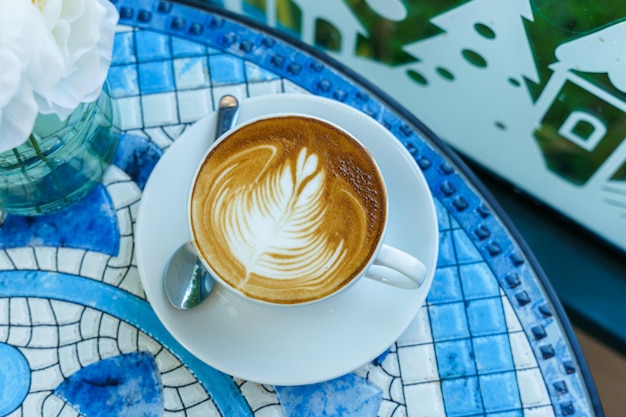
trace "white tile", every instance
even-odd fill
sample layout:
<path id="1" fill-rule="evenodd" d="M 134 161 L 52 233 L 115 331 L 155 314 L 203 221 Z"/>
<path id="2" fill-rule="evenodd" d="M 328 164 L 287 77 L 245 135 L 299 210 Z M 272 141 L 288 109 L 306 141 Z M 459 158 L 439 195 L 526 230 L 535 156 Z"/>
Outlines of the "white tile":
<path id="1" fill-rule="evenodd" d="M 138 343 L 138 351 L 146 351 L 150 352 L 154 355 L 158 355 L 158 352 L 162 350 L 162 345 L 157 342 L 153 339 L 142 332 L 139 332 Z"/>
<path id="2" fill-rule="evenodd" d="M 32 325 L 52 325 L 56 326 L 57 322 L 49 302 L 47 299 L 33 298 L 29 298 L 28 303 L 31 314 Z M 2 310 L 0 307 L 0 318 L 2 315 Z"/>
<path id="3" fill-rule="evenodd" d="M 192 57 L 190 58 L 183 58 L 175 59 L 173 62 L 176 86 L 178 90 L 194 89 L 196 88 L 207 87 L 210 85 L 209 72 L 206 59 L 197 57 Z"/>
<path id="4" fill-rule="evenodd" d="M 103 316 L 99 326 L 99 337 L 106 337 L 117 338 L 118 334 L 119 324 L 120 326 L 120 320 L 109 315 L 105 314 Z"/>
<path id="5" fill-rule="evenodd" d="M 7 343 L 10 345 L 26 347 L 29 342 L 31 338 L 31 331 L 29 327 L 10 327 L 10 331 L 8 337 Z"/>
<path id="6" fill-rule="evenodd" d="M 395 394 L 389 391 L 392 384 L 395 379 L 401 379 L 388 374 L 378 367 L 371 367 L 368 373 L 364 375 L 358 375 L 367 379 L 371 383 L 378 387 L 382 390 L 382 398 L 390 398 Z"/>
<path id="7" fill-rule="evenodd" d="M 128 271 L 126 275 L 118 287 L 128 292 L 141 298 L 145 298 L 144 292 L 139 275 L 137 267 L 131 266 Z"/>
<path id="8" fill-rule="evenodd" d="M 170 137 L 174 139 L 178 138 L 186 128 L 189 125 L 185 124 L 180 124 L 176 125 L 172 125 L 163 127 L 163 131 Z"/>
<path id="9" fill-rule="evenodd" d="M 197 404 L 208 399 L 208 396 L 206 392 L 198 382 L 194 384 L 178 388 L 183 400 L 183 401 L 187 407 Z"/>
<path id="10" fill-rule="evenodd" d="M 404 388 L 403 382 L 401 378 L 395 378 L 391 384 L 389 391 L 389 399 L 396 403 L 401 403 L 401 404 L 405 403 Z"/>
<path id="11" fill-rule="evenodd" d="M 178 123 L 178 117 L 176 97 L 175 93 L 165 93 L 145 95 L 141 97 L 144 125 L 147 127 L 159 126 Z"/>
<path id="12" fill-rule="evenodd" d="M 50 390 L 51 388 L 56 387 L 63 381 L 63 377 L 58 366 L 54 366 L 45 369 L 33 371 L 31 374 L 31 380 L 30 391 L 34 392 L 46 390 Z"/>
<path id="13" fill-rule="evenodd" d="M 425 382 L 438 380 L 439 378 L 436 358 L 433 344 L 423 344 L 414 346 L 398 348 L 398 353 L 402 377 L 405 384 Z"/>
<path id="14" fill-rule="evenodd" d="M 525 333 L 521 331 L 508 334 L 513 358 L 516 369 L 534 368 L 538 366 L 535 356 L 527 338 Z"/>
<path id="15" fill-rule="evenodd" d="M 79 324 L 74 323 L 72 324 L 66 324 L 58 327 L 59 345 L 66 345 L 79 342 L 83 339 L 80 333 Z"/>
<path id="16" fill-rule="evenodd" d="M 120 347 L 120 350 L 125 353 L 134 352 L 138 351 L 139 349 L 137 345 L 137 337 L 138 331 L 135 327 L 128 324 L 124 322 L 120 322 L 118 342 Z"/>
<path id="17" fill-rule="evenodd" d="M 282 93 L 283 89 L 283 85 L 281 80 L 271 80 L 273 81 L 257 82 L 248 84 L 248 93 L 249 97 L 252 97 L 264 95 L 271 95 L 275 94 Z"/>
<path id="18" fill-rule="evenodd" d="M 12 262 L 6 251 L 7 250 L 3 250 L 1 251 L 0 252 L 0 270 L 11 270 L 15 269 L 15 267 Z"/>
<path id="19" fill-rule="evenodd" d="M 197 380 L 191 375 L 187 369 L 183 367 L 180 367 L 176 369 L 168 372 L 162 372 L 163 385 L 165 385 L 178 387 L 188 385 L 193 383 Z"/>
<path id="20" fill-rule="evenodd" d="M 102 358 L 104 359 L 120 355 L 121 353 L 118 347 L 117 340 L 113 339 L 105 338 L 100 338 L 98 341 L 98 351 Z"/>
<path id="21" fill-rule="evenodd" d="M 82 335 L 84 339 L 96 338 L 98 335 L 98 327 L 102 317 L 103 313 L 97 310 L 92 309 L 88 308 L 89 309 L 85 309 L 84 313 L 81 318 L 80 325 L 80 330 Z"/>
<path id="22" fill-rule="evenodd" d="M 385 373 L 393 377 L 400 377 L 400 366 L 397 351 L 395 348 L 392 352 L 388 353 L 383 362 L 380 366 Z"/>
<path id="23" fill-rule="evenodd" d="M 407 417 L 445 417 L 445 413 L 442 394 L 439 381 L 430 383 L 424 383 L 405 387 L 405 391 L 407 399 Z"/>
<path id="24" fill-rule="evenodd" d="M 133 240 L 132 236 L 121 236 L 120 239 L 119 251 L 117 256 L 111 258 L 107 264 L 111 267 L 126 267 L 130 266 L 133 250 Z M 108 276 L 108 270 L 106 274 Z"/>
<path id="25" fill-rule="evenodd" d="M 166 133 L 165 129 L 161 128 L 151 128 L 144 131 L 148 136 L 148 139 L 155 144 L 161 149 L 165 149 L 169 147 L 175 139 Z"/>
<path id="26" fill-rule="evenodd" d="M 9 316 L 10 318 L 9 311 L 9 299 L 5 298 L 0 298 L 0 325 L 9 325 Z"/>
<path id="27" fill-rule="evenodd" d="M 40 270 L 53 271 L 57 271 L 57 253 L 58 249 L 55 247 L 35 247 L 35 253 Z"/>
<path id="28" fill-rule="evenodd" d="M 523 408 L 541 406 L 550 404 L 550 398 L 539 368 L 534 368 L 525 370 L 517 371 L 517 376 Z"/>
<path id="29" fill-rule="evenodd" d="M 34 348 L 23 348 L 19 350 L 24 356 L 28 363 L 30 370 L 38 370 L 46 368 L 53 366 L 57 363 L 57 357 L 56 352 L 54 352 L 50 349 L 43 349 L 40 347 L 30 345 Z M 55 341 L 56 343 L 56 336 Z"/>
<path id="30" fill-rule="evenodd" d="M 50 301 L 52 307 L 58 324 L 65 324 L 78 322 L 81 318 L 83 312 L 85 308 L 84 307 L 66 302 L 55 300 Z"/>
<path id="31" fill-rule="evenodd" d="M 307 90 L 292 82 L 288 80 L 283 80 L 283 89 L 284 93 L 293 93 L 312 94 L 307 91 Z"/>
<path id="32" fill-rule="evenodd" d="M 221 417 L 222 413 L 218 411 L 217 407 L 215 405 L 212 401 L 207 401 L 202 403 L 185 410 L 184 417 Z M 268 409 L 264 409 L 254 414 L 255 417 L 282 417 L 283 413 L 280 413 L 280 410 L 276 411 Z"/>
<path id="33" fill-rule="evenodd" d="M 78 343 L 78 357 L 79 361 L 83 367 L 87 366 L 100 360 L 100 357 L 98 353 L 98 338 L 84 340 Z"/>
<path id="34" fill-rule="evenodd" d="M 210 89 L 199 89 L 201 90 L 181 91 L 178 92 L 178 103 L 181 123 L 193 123 L 213 112 L 213 103 Z"/>
<path id="35" fill-rule="evenodd" d="M 161 351 L 155 354 L 155 358 L 158 367 L 161 373 L 165 373 L 175 369 L 179 368 L 181 365 L 180 361 L 176 358 L 167 350 L 161 348 L 160 346 Z"/>
<path id="36" fill-rule="evenodd" d="M 64 407 L 66 408 L 70 408 L 65 401 L 61 400 L 60 398 L 53 395 L 49 395 L 49 393 L 45 392 L 45 402 L 43 402 L 43 407 L 39 408 L 29 408 L 35 410 L 42 409 L 42 416 L 60 416 L 61 411 Z M 21 416 L 21 414 L 12 414 L 7 417 L 16 417 Z"/>
<path id="37" fill-rule="evenodd" d="M 520 322 L 510 302 L 506 296 L 502 296 L 502 303 L 505 317 L 505 321 L 509 332 L 521 331 L 522 327 Z"/>
<path id="38" fill-rule="evenodd" d="M 140 99 L 139 97 L 130 97 L 126 98 L 120 98 L 116 100 L 119 112 L 119 122 L 118 124 L 121 130 L 125 130 L 138 129 L 143 127 Z"/>
<path id="39" fill-rule="evenodd" d="M 406 417 L 407 416 L 406 412 L 406 408 L 403 406 L 399 406 L 399 404 L 393 401 L 383 400 L 381 403 L 378 413 L 379 417 L 380 416 Z"/>
<path id="40" fill-rule="evenodd" d="M 408 327 L 398 340 L 397 343 L 399 347 L 409 345 L 429 343 L 433 342 L 429 318 L 427 308 L 423 307 L 418 312 Z"/>
<path id="41" fill-rule="evenodd" d="M 134 27 L 125 25 L 118 24 L 115 29 L 116 32 L 131 32 L 136 30 Z"/>
<path id="42" fill-rule="evenodd" d="M 87 251 L 81 249 L 67 248 L 59 248 L 58 255 L 58 271 L 61 272 L 78 275 L 80 271 L 82 261 Z"/>
<path id="43" fill-rule="evenodd" d="M 21 248 L 7 249 L 6 251 L 14 265 L 15 265 L 17 269 L 30 270 L 37 269 L 37 265 L 35 255 L 33 248 L 27 247 L 29 248 Z"/>
<path id="44" fill-rule="evenodd" d="M 9 310 L 10 322 L 11 323 L 7 323 L 14 326 L 31 326 L 32 324 L 30 319 L 30 315 L 29 306 L 26 298 L 10 298 Z"/>
<path id="45" fill-rule="evenodd" d="M 172 412 L 180 410 L 184 410 L 184 406 L 178 393 L 178 389 L 169 387 L 164 387 L 163 389 L 164 409 Z"/>
<path id="46" fill-rule="evenodd" d="M 58 417 L 80 417 L 80 415 L 77 411 L 67 404 L 64 407 Z M 48 401 L 46 398 L 46 402 Z"/>
<path id="47" fill-rule="evenodd" d="M 128 174 L 118 167 L 114 165 L 110 165 L 105 172 L 103 177 L 102 182 L 105 186 L 109 186 L 110 184 L 125 181 L 130 181 Z"/>
<path id="48" fill-rule="evenodd" d="M 111 184 L 107 187 L 107 190 L 110 195 L 116 209 L 126 207 L 139 200 L 141 195 L 141 191 L 135 183 L 131 181 L 125 181 L 123 182 L 118 182 Z"/>
<path id="49" fill-rule="evenodd" d="M 123 279 L 126 273 L 128 267 L 110 267 L 106 269 L 103 282 L 104 282 L 117 288 L 119 284 Z"/>
<path id="50" fill-rule="evenodd" d="M 105 254 L 97 252 L 86 252 L 80 271 L 80 275 L 84 277 L 90 278 L 95 280 L 102 281 L 104 277 L 104 272 L 106 268 L 108 260 L 110 259 L 110 255 Z"/>
<path id="51" fill-rule="evenodd" d="M 32 338 L 28 346 L 35 348 L 41 348 L 54 347 L 58 346 L 58 334 L 56 326 L 43 326 L 39 325 L 32 328 Z"/>
<path id="52" fill-rule="evenodd" d="M 78 359 L 78 354 L 76 345 L 69 345 L 67 346 L 60 347 L 58 351 L 59 355 L 59 361 L 61 369 L 64 375 L 71 375 L 81 369 L 81 366 Z"/>
<path id="53" fill-rule="evenodd" d="M 131 215 L 133 222 L 136 222 L 137 219 L 140 206 L 140 201 L 137 202 L 133 204 L 129 207 Z"/>

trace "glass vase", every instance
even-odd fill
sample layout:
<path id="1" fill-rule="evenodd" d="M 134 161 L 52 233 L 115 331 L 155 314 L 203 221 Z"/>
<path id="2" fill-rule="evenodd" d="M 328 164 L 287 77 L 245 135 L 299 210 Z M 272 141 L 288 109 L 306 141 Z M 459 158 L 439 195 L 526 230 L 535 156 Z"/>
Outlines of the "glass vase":
<path id="1" fill-rule="evenodd" d="M 64 209 L 86 196 L 101 180 L 106 169 L 113 160 L 119 139 L 120 133 L 116 126 L 116 109 L 105 82 L 102 93 L 96 101 L 89 103 L 81 103 L 64 122 L 55 115 L 39 115 L 32 133 L 27 141 L 16 148 L 0 153 L 0 210 L 8 213 L 27 216 L 32 216 L 48 214 Z"/>

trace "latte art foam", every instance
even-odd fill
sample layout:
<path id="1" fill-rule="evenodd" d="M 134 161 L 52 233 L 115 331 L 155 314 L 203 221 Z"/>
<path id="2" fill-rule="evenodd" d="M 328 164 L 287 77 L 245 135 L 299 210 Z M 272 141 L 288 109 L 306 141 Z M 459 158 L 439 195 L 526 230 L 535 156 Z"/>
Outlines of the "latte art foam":
<path id="1" fill-rule="evenodd" d="M 201 167 L 192 193 L 191 214 L 193 233 L 199 252 L 213 270 L 228 284 L 250 297 L 275 303 L 293 304 L 318 299 L 344 286 L 363 270 L 380 240 L 385 218 L 386 201 L 380 174 L 368 153 L 347 134 L 324 122 L 297 116 L 287 116 L 257 121 L 234 132 L 211 151 Z"/>

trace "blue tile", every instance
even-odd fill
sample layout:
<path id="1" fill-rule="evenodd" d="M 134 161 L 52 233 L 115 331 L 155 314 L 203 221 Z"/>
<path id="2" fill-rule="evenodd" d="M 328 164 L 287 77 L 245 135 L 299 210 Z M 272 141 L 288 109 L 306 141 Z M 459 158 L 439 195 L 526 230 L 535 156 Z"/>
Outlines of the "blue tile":
<path id="1" fill-rule="evenodd" d="M 450 224 L 449 213 L 445 207 L 438 198 L 434 198 L 435 207 L 438 220 L 439 231 L 443 231 L 448 230 L 451 228 Z"/>
<path id="2" fill-rule="evenodd" d="M 353 374 L 349 374 L 342 377 L 320 383 L 301 386 L 277 386 L 276 391 L 286 417 L 375 417 L 378 413 L 382 398 L 382 391 L 366 380 Z"/>
<path id="3" fill-rule="evenodd" d="M 470 301 L 467 302 L 467 316 L 471 333 L 474 336 L 489 335 L 506 332 L 506 326 L 503 309 L 500 296 L 493 298 Z"/>
<path id="4" fill-rule="evenodd" d="M 521 410 L 511 410 L 513 411 L 509 411 L 494 413 L 489 413 L 484 416 L 486 417 L 523 417 L 523 411 Z"/>
<path id="5" fill-rule="evenodd" d="M 161 61 L 159 62 L 143 63 L 139 65 L 139 73 L 141 90 L 143 94 L 149 94 L 174 91 L 175 87 L 173 73 L 170 61 Z"/>
<path id="6" fill-rule="evenodd" d="M 242 59 L 239 58 L 232 55 L 224 54 L 219 54 L 209 56 L 209 62 L 210 74 L 213 85 L 238 84 L 245 82 L 245 73 Z"/>
<path id="7" fill-rule="evenodd" d="M 103 415 L 102 408 L 106 403 L 106 414 L 114 416 L 131 415 L 139 415 L 147 417 L 157 417 L 162 415 L 164 402 L 163 395 L 163 387 L 160 376 L 160 372 L 153 355 L 147 352 L 136 352 L 110 358 L 94 363 L 79 370 L 63 381 L 54 392 L 59 397 L 63 399 L 83 414 L 89 416 Z"/>
<path id="8" fill-rule="evenodd" d="M 162 60 L 170 59 L 171 55 L 170 42 L 170 37 L 156 32 L 148 31 L 137 31 L 135 35 L 136 42 L 137 56 L 139 62 Z"/>
<path id="9" fill-rule="evenodd" d="M 172 37 L 171 40 L 172 55 L 177 58 L 180 57 L 184 57 L 205 56 L 207 53 L 207 48 L 202 44 L 190 41 L 176 37 Z"/>
<path id="10" fill-rule="evenodd" d="M 130 31 L 128 32 L 120 32 L 115 34 L 114 41 L 114 51 L 112 57 L 112 66 L 135 63 L 136 62 L 135 49 L 134 32 Z"/>
<path id="11" fill-rule="evenodd" d="M 442 341 L 469 337 L 469 333 L 464 308 L 464 303 L 454 303 L 430 306 L 428 307 L 431 323 L 431 328 L 434 341 Z"/>
<path id="12" fill-rule="evenodd" d="M 125 134 L 121 136 L 114 162 L 114 164 L 120 168 L 129 175 L 139 188 L 143 190 L 150 174 L 162 155 L 163 151 L 152 142 L 142 137 L 129 134 Z"/>
<path id="13" fill-rule="evenodd" d="M 254 63 L 247 61 L 245 63 L 245 72 L 246 78 L 248 82 L 258 82 L 276 80 L 280 78 L 278 75 L 261 67 Z"/>
<path id="14" fill-rule="evenodd" d="M 453 229 L 460 229 L 461 227 L 461 226 L 453 216 L 450 216 L 450 228 Z"/>
<path id="15" fill-rule="evenodd" d="M 521 404 L 520 395 L 517 383 L 515 372 L 506 372 L 479 376 L 480 388 L 482 395 L 484 407 L 486 412 L 494 412 L 517 409 L 521 408 Z"/>
<path id="16" fill-rule="evenodd" d="M 124 65 L 112 67 L 109 70 L 108 78 L 109 82 L 111 96 L 114 98 L 119 98 L 140 95 L 136 65 L 134 64 L 130 64 L 128 65 Z"/>
<path id="17" fill-rule="evenodd" d="M 0 415 L 8 415 L 19 407 L 27 396 L 31 383 L 31 371 L 28 362 L 22 353 L 16 348 L 8 344 L 0 343 L 0 373 L 0 405 Z"/>
<path id="18" fill-rule="evenodd" d="M 193 57 L 191 58 L 181 58 L 173 61 L 176 84 L 178 90 L 192 89 L 210 87 L 210 82 L 206 57 Z"/>
<path id="19" fill-rule="evenodd" d="M 70 247 L 104 253 L 114 256 L 118 254 L 120 239 L 116 210 L 105 186 L 99 184 L 84 198 L 66 209 L 53 214 L 34 217 L 27 217 L 12 215 L 7 215 L 0 231 L 0 248 L 6 248 L 34 246 Z"/>
<path id="20" fill-rule="evenodd" d="M 476 366 L 479 373 L 482 374 L 497 372 L 512 371 L 514 368 L 509 338 L 506 334 L 499 335 L 478 337 L 472 339 Z"/>
<path id="21" fill-rule="evenodd" d="M 457 268 L 453 266 L 454 267 L 445 267 L 437 268 L 435 274 L 428 296 L 428 302 L 432 304 L 446 303 L 463 300 L 463 296 Z"/>
<path id="22" fill-rule="evenodd" d="M 439 267 L 449 266 L 457 264 L 454 247 L 452 233 L 451 231 L 445 231 L 439 233 L 439 249 L 437 265 Z"/>
<path id="23" fill-rule="evenodd" d="M 459 272 L 462 284 L 463 292 L 466 299 L 493 297 L 500 295 L 500 288 L 498 283 L 487 263 L 481 262 L 482 263 L 467 264 L 459 267 Z"/>
<path id="24" fill-rule="evenodd" d="M 474 362 L 474 356 L 470 339 L 464 339 L 448 342 L 435 343 L 435 349 L 439 374 L 441 379 L 446 379 L 476 375 L 476 368 Z"/>
<path id="25" fill-rule="evenodd" d="M 482 256 L 478 251 L 476 247 L 464 230 L 460 229 L 453 230 L 453 232 L 456 254 L 458 263 L 462 263 L 479 262 L 483 260 Z"/>
<path id="26" fill-rule="evenodd" d="M 446 415 L 450 417 L 463 417 L 483 413 L 482 401 L 477 377 L 468 377 L 441 381 L 441 385 L 444 402 L 446 410 Z"/>

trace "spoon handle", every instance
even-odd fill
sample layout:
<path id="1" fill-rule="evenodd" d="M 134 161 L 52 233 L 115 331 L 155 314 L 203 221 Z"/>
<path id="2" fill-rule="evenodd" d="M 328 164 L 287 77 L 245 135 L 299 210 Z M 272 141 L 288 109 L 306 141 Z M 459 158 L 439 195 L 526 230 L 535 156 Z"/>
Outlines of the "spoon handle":
<path id="1" fill-rule="evenodd" d="M 218 138 L 232 127 L 236 119 L 239 108 L 239 103 L 236 97 L 229 95 L 225 95 L 220 98 L 217 120 L 216 130 L 214 139 Z"/>

